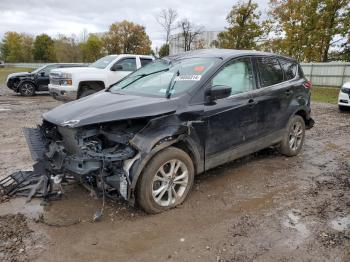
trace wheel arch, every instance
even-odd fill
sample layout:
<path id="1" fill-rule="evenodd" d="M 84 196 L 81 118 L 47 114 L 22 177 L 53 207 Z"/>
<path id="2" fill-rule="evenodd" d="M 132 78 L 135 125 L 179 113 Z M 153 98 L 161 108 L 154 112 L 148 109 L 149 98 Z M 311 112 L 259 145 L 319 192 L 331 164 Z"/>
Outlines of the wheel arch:
<path id="1" fill-rule="evenodd" d="M 91 90 L 96 90 L 96 92 L 101 90 L 105 89 L 105 85 L 104 81 L 100 80 L 88 80 L 84 81 L 80 81 L 78 86 L 77 95 L 78 99 L 82 93 L 85 89 L 86 85 L 88 88 L 86 89 Z"/>
<path id="2" fill-rule="evenodd" d="M 22 84 L 23 85 L 25 83 L 30 83 L 34 85 L 35 89 L 36 92 L 38 87 L 37 84 L 36 85 L 35 81 L 28 79 L 24 79 L 20 81 L 18 85 L 18 86 L 17 90 L 18 88 L 18 92 Z"/>

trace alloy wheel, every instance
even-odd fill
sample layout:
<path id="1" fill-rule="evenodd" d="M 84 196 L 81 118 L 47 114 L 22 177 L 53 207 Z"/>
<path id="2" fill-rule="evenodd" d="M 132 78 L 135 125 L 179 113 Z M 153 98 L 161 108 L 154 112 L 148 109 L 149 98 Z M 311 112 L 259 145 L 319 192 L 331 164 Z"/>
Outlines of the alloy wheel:
<path id="1" fill-rule="evenodd" d="M 301 123 L 299 122 L 295 122 L 292 126 L 290 130 L 289 137 L 289 147 L 294 151 L 296 151 L 300 146 L 302 142 L 303 136 L 303 128 Z"/>
<path id="2" fill-rule="evenodd" d="M 182 197 L 185 192 L 188 185 L 189 179 L 188 169 L 184 163 L 178 159 L 173 159 L 163 164 L 158 170 L 154 177 L 153 181 L 152 190 L 152 195 L 155 202 L 159 205 L 165 207 L 170 206 L 176 203 Z"/>

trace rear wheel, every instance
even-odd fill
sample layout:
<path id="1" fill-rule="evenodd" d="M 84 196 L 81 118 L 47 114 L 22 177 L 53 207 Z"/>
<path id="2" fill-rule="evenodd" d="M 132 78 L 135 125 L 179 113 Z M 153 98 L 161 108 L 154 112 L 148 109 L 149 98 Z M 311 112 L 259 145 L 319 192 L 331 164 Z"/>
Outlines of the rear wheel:
<path id="1" fill-rule="evenodd" d="M 19 91 L 22 96 L 33 96 L 35 93 L 35 88 L 34 84 L 33 84 L 29 82 L 25 82 L 21 84 L 19 88 Z"/>
<path id="2" fill-rule="evenodd" d="M 185 200 L 193 184 L 194 176 L 194 169 L 192 161 L 188 154 L 178 148 L 170 147 L 161 151 L 153 157 L 147 165 L 142 174 L 138 184 L 137 197 L 138 202 L 142 209 L 149 213 L 159 213 L 179 205 Z"/>
<path id="3" fill-rule="evenodd" d="M 294 156 L 298 154 L 302 148 L 305 136 L 305 124 L 304 120 L 301 116 L 297 115 L 294 115 L 290 120 L 288 123 L 287 127 L 286 132 L 282 141 L 280 144 L 280 152 L 285 155 L 288 156 Z"/>

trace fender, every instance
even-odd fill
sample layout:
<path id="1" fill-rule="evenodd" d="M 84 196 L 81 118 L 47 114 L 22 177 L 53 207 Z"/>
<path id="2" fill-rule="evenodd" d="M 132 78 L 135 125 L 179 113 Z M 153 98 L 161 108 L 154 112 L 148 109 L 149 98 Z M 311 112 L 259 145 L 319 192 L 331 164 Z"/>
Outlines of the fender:
<path id="1" fill-rule="evenodd" d="M 196 171 L 196 173 L 200 173 L 204 171 L 204 165 L 201 160 L 200 154 L 194 145 L 196 142 L 190 137 L 191 133 L 191 121 L 181 121 L 177 115 L 168 115 L 168 114 L 150 120 L 148 124 L 128 142 L 140 152 L 140 158 L 134 162 L 130 169 L 129 175 L 131 182 L 128 193 L 129 202 L 134 203 L 134 195 L 133 193 L 140 175 L 147 164 L 153 157 L 156 154 L 160 151 L 172 145 L 182 142 L 191 153 L 193 158 Z"/>

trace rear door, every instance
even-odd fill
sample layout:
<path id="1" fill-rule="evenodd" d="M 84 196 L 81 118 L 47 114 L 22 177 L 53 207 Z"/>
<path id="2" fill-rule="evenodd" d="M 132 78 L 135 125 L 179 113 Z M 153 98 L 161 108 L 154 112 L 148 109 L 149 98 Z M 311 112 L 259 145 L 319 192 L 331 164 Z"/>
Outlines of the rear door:
<path id="1" fill-rule="evenodd" d="M 252 104 L 251 93 L 255 88 L 255 83 L 252 64 L 250 58 L 235 59 L 226 64 L 213 78 L 210 84 L 211 88 L 222 85 L 231 87 L 231 96 L 227 98 L 217 100 L 210 104 L 205 105 L 204 112 L 205 119 L 207 123 L 207 127 L 205 147 L 206 169 L 222 164 L 235 158 L 232 151 L 248 140 L 252 134 L 250 131 L 251 127 L 255 125 L 255 115 L 252 113 L 254 109 L 254 102 Z"/>
<path id="2" fill-rule="evenodd" d="M 263 56 L 255 58 L 255 65 L 258 81 L 258 89 L 253 94 L 253 98 L 256 103 L 257 127 L 258 136 L 260 137 L 277 133 L 285 126 L 285 116 L 293 95 L 293 91 L 290 84 L 285 79 L 284 73 L 278 59 L 274 57 Z"/>

